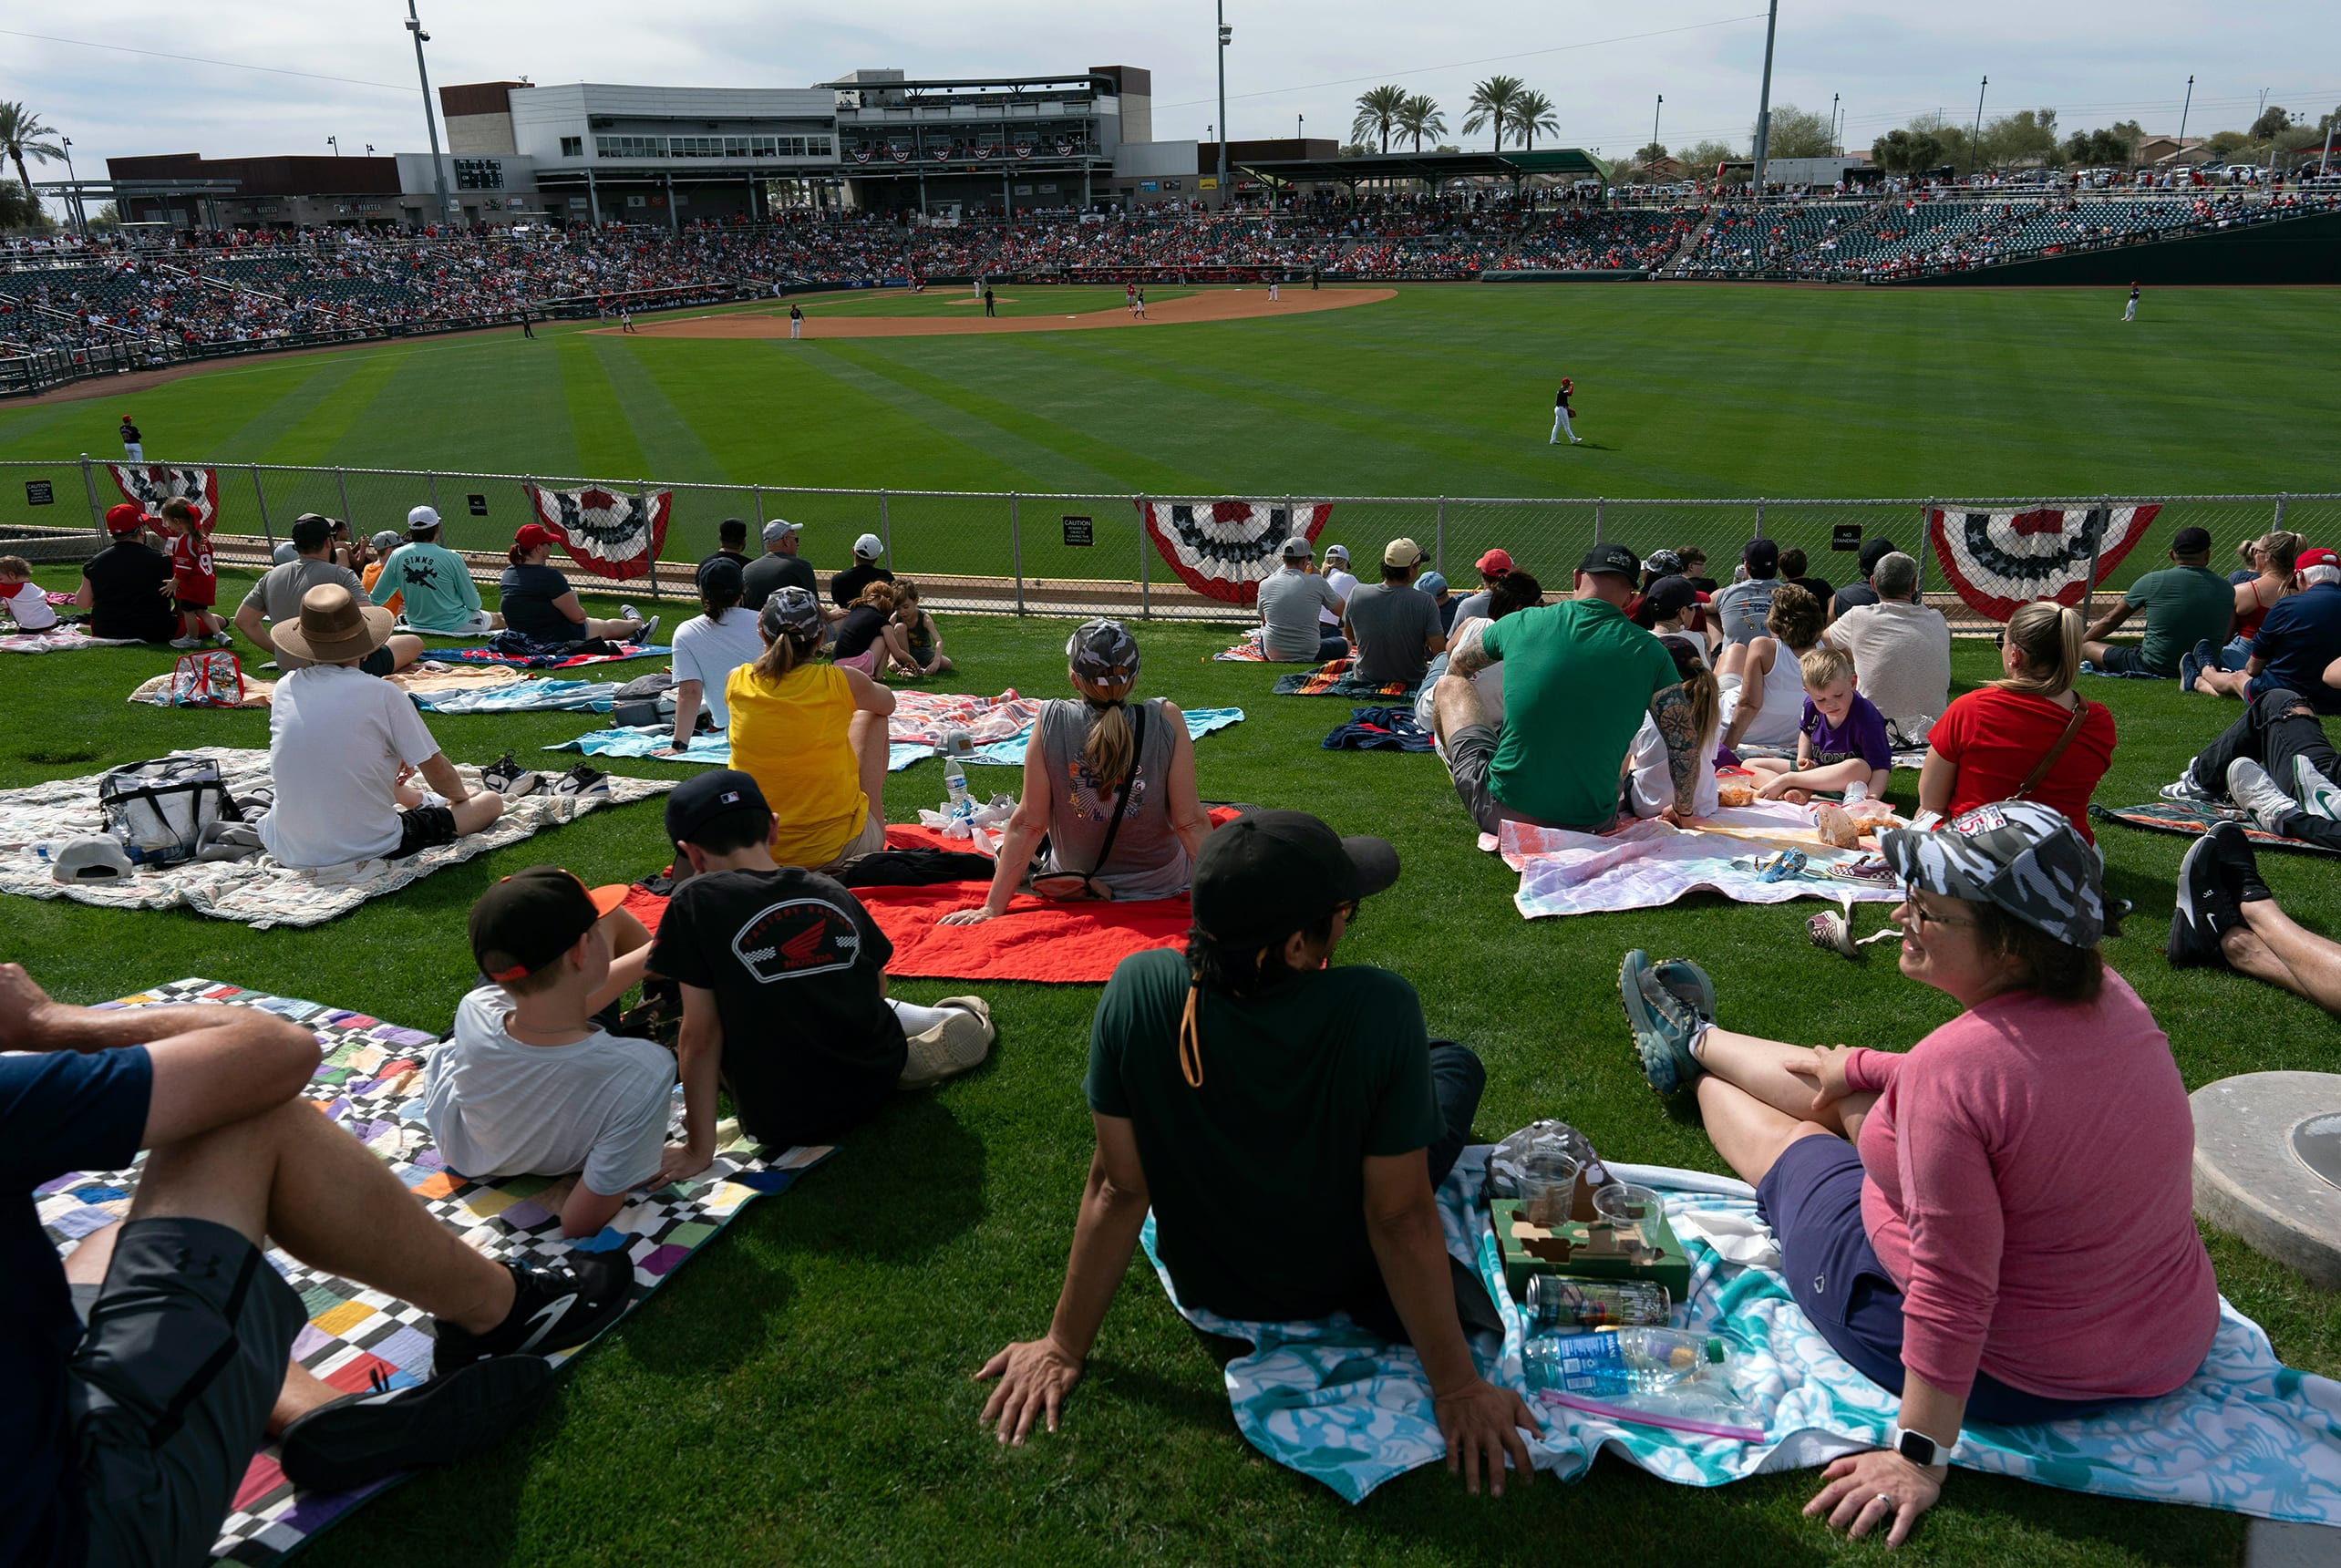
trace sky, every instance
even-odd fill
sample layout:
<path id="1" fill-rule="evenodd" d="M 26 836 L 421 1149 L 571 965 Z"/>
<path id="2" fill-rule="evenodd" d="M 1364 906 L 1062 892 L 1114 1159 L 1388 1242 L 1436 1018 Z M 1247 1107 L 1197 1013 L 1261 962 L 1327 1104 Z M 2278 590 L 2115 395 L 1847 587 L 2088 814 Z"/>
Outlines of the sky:
<path id="1" fill-rule="evenodd" d="M 1841 0 L 1789 0 L 1779 19 L 1772 100 L 1826 114 L 1841 94 L 1849 148 L 1926 112 L 1970 121 L 1985 76 L 1983 114 L 2054 107 L 2066 130 L 2136 119 L 2150 132 L 2176 131 L 2191 75 L 2191 136 L 2250 123 L 2263 98 L 2312 119 L 2341 105 L 2341 7 L 2329 0 L 2267 0 L 2212 10 L 2171 0 L 1974 0 L 1958 6 L 1887 8 Z M 1519 76 L 1553 101 L 1562 129 L 1553 142 L 1618 157 L 1657 137 L 1674 148 L 1713 138 L 1746 149 L 1756 109 L 1766 36 L 1762 0 L 1696 0 L 1653 10 L 1501 0 L 1443 6 L 1376 0 L 1224 0 L 1234 39 L 1227 53 L 1227 120 L 1237 139 L 1294 134 L 1347 137 L 1357 93 L 1386 81 L 1440 100 L 1455 143 L 1487 146 L 1459 131 L 1471 83 L 1494 72 Z M 1152 71 L 1157 139 L 1206 138 L 1218 120 L 1211 6 L 1195 0 L 1141 5 L 1035 0 L 1005 5 L 897 0 L 882 6 L 700 0 L 677 11 L 621 0 L 497 0 L 463 5 L 422 0 L 432 83 L 500 79 L 749 87 L 806 86 L 861 67 L 902 67 L 912 75 L 1031 74 L 1123 63 Z M 101 178 L 108 155 L 312 153 L 422 150 L 426 140 L 404 6 L 388 0 L 110 1 L 103 15 L 62 5 L 0 9 L 0 99 L 19 100 L 72 140 L 76 172 Z"/>

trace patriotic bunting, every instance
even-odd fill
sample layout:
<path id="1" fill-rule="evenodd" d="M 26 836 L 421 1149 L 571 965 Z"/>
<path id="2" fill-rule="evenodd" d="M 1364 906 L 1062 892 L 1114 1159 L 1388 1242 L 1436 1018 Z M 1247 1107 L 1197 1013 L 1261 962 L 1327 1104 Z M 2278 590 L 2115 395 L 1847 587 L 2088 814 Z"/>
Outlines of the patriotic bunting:
<path id="1" fill-rule="evenodd" d="M 1281 566 L 1281 551 L 1286 539 L 1296 535 L 1314 541 L 1324 527 L 1331 511 L 1329 503 L 1302 503 L 1289 511 L 1282 502 L 1165 500 L 1139 502 L 1143 526 L 1162 557 L 1180 579 L 1200 593 L 1226 603 L 1253 604 L 1260 582 Z"/>
<path id="2" fill-rule="evenodd" d="M 216 524 L 219 510 L 219 491 L 216 472 L 212 468 L 109 464 L 106 468 L 124 500 L 139 505 L 150 516 L 159 516 L 162 504 L 173 499 L 185 498 L 197 507 L 202 530 L 208 532 Z"/>
<path id="3" fill-rule="evenodd" d="M 2089 589 L 2089 562 L 2095 552 L 2095 581 L 2102 583 L 2141 539 L 2160 510 L 2159 503 L 2090 508 L 1998 511 L 1932 510 L 1928 514 L 1928 532 L 1938 560 L 1964 603 L 1987 617 L 2004 623 L 2025 603 L 2049 599 L 2070 607 L 2079 604 Z"/>
<path id="4" fill-rule="evenodd" d="M 663 545 L 670 513 L 672 490 L 657 490 L 640 495 L 591 486 L 571 490 L 551 490 L 530 485 L 528 494 L 540 521 L 552 533 L 577 565 L 600 577 L 622 581 L 645 577 Z"/>

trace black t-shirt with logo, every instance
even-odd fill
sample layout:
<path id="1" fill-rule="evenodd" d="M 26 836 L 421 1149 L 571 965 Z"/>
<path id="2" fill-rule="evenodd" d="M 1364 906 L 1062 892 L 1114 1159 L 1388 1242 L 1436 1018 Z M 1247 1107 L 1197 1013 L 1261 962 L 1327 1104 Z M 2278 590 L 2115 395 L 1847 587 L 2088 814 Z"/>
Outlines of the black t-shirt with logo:
<path id="1" fill-rule="evenodd" d="M 759 1141 L 779 1146 L 828 1140 L 875 1111 L 894 1094 L 908 1052 L 902 1026 L 884 998 L 882 975 L 892 945 L 852 894 L 834 879 L 798 868 L 783 867 L 771 872 L 727 871 L 691 878 L 676 889 L 661 923 L 649 961 L 651 971 L 715 994 L 724 1034 L 720 1072 L 746 1130 Z"/>
<path id="2" fill-rule="evenodd" d="M 818 578 L 810 562 L 800 556 L 768 552 L 752 561 L 743 573 L 743 606 L 759 612 L 770 594 L 785 587 L 799 587 L 819 598 Z"/>
<path id="3" fill-rule="evenodd" d="M 173 570 L 169 557 L 139 541 L 127 541 L 111 545 L 87 562 L 83 573 L 92 587 L 91 636 L 162 642 L 178 636 L 178 617 L 160 588 L 172 581 Z"/>

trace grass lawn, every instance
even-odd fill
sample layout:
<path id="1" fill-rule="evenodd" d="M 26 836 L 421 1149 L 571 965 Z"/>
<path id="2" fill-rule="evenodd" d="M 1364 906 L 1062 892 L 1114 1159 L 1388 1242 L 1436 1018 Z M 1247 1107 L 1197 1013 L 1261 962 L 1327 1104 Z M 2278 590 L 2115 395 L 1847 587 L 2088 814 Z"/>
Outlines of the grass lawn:
<path id="1" fill-rule="evenodd" d="M 320 1565 L 969 1560 L 1468 1563 L 1527 1561 L 1574 1542 L 1602 1563 L 1691 1560 L 1780 1565 L 1880 1559 L 1799 1517 L 1814 1476 L 1762 1477 L 1707 1494 L 1674 1488 L 1605 1459 L 1583 1480 L 1476 1501 L 1438 1470 L 1412 1474 L 1356 1508 L 1256 1454 L 1235 1434 L 1216 1371 L 1140 1261 L 1126 1281 L 1062 1433 L 1011 1452 L 978 1432 L 972 1370 L 1002 1344 L 1046 1328 L 1091 1145 L 1080 1086 L 1094 987 L 990 986 L 1001 1036 L 990 1065 L 937 1092 L 902 1099 L 789 1195 L 758 1204 L 565 1378 L 559 1412 L 469 1473 L 423 1478 L 373 1503 L 309 1554 Z M 1793 1040 L 1904 1046 L 1953 1014 L 1948 999 L 1900 979 L 1886 947 L 1851 964 L 1805 944 L 1802 904 L 1760 909 L 1699 896 L 1662 911 L 1526 923 L 1511 909 L 1512 876 L 1478 850 L 1434 758 L 1319 750 L 1343 704 L 1268 696 L 1273 669 L 1202 662 L 1226 629 L 1141 627 L 1145 691 L 1250 716 L 1197 748 L 1205 798 L 1308 807 L 1343 830 L 1387 833 L 1407 867 L 1397 891 L 1369 903 L 1338 961 L 1391 966 L 1418 986 L 1432 1029 L 1474 1046 L 1490 1071 L 1477 1132 L 1494 1139 L 1541 1115 L 1569 1119 L 1614 1158 L 1721 1169 L 1696 1125 L 1669 1114 L 1641 1083 L 1614 994 L 1617 959 L 1629 946 L 1696 957 L 1715 974 L 1726 1023 Z M 261 933 L 197 917 L 11 900 L 7 952 L 64 999 L 88 1004 L 192 974 L 332 1003 L 438 1031 L 470 979 L 464 912 L 495 877 L 552 860 L 594 882 L 632 878 L 664 862 L 655 804 L 618 809 L 449 870 L 323 928 Z M 2109 827 L 2109 889 L 2139 910 L 2108 956 L 2155 1009 L 2190 1087 L 2243 1070 L 2331 1068 L 2341 1033 L 2321 1011 L 2231 974 L 2171 970 L 2161 954 L 2181 841 Z M 2108 1501 L 1961 1472 L 1897 1562 L 1972 1564 L 2204 1564 L 2237 1561 L 2243 1522 L 2201 1510 Z M 0 757 L 0 785 L 88 773 L 197 743 L 264 745 L 266 715 L 170 713 L 121 703 L 136 680 L 170 666 L 164 652 L 98 649 L 81 658 L 9 661 L 12 725 Z M 2115 707 L 2122 741 L 2100 800 L 2147 799 L 2234 709 L 2156 684 L 2089 681 L 2088 695 Z M 2211 1240 L 2222 1289 L 2296 1367 L 2341 1375 L 2336 1299 L 2222 1238 Z M 1062 625 L 946 617 L 956 690 L 1060 692 Z M 529 749 L 592 727 L 583 715 L 438 717 L 432 728 L 456 760 L 484 763 L 508 746 L 557 768 L 570 758 Z M 2341 865 L 2272 855 L 2264 868 L 2286 907 L 2313 928 L 2341 932 Z M 929 762 L 888 779 L 890 820 L 940 800 L 941 775 Z M 1961 681 L 1991 675 L 1988 644 L 1959 645 Z M 900 993 L 926 1003 L 964 985 L 907 981 Z M 1014 789 L 1011 771 L 981 770 L 979 789 Z"/>

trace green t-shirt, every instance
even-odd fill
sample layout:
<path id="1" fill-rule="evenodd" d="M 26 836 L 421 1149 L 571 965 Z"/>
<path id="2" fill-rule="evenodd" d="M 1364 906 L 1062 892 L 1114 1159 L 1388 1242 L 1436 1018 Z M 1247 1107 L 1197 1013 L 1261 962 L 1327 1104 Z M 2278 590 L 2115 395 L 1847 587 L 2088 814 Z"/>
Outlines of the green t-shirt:
<path id="1" fill-rule="evenodd" d="M 1503 805 L 1551 825 L 1593 829 L 1610 821 L 1617 808 L 1621 770 L 1653 695 L 1682 678 L 1656 637 L 1629 622 L 1618 608 L 1602 600 L 1587 598 L 1521 611 L 1490 625 L 1481 636 L 1486 654 L 1503 662 L 1505 717 L 1489 777 L 1492 794 Z"/>
<path id="2" fill-rule="evenodd" d="M 2147 611 L 2139 660 L 2150 670 L 2167 676 L 2178 675 L 2181 657 L 2202 639 L 2218 645 L 2226 642 L 2233 615 L 2233 588 L 2223 577 L 2203 566 L 2180 565 L 2155 571 L 2138 579 L 2124 595 L 2124 604 Z"/>
<path id="3" fill-rule="evenodd" d="M 1264 995 L 1239 999 L 1204 991 L 1198 1013 L 1203 1083 L 1191 1088 L 1179 1067 L 1178 1034 L 1190 979 L 1182 954 L 1155 949 L 1121 962 L 1096 1010 L 1085 1093 L 1094 1112 L 1131 1120 L 1157 1222 L 1157 1248 L 1181 1303 L 1244 1320 L 1280 1321 L 1322 1317 L 1348 1305 L 1372 1284 L 1377 1269 L 1363 1214 L 1363 1159 L 1426 1149 L 1442 1131 L 1430 1073 L 1426 1027 L 1417 993 L 1401 976 L 1370 966 L 1342 966 L 1295 978 Z"/>
<path id="4" fill-rule="evenodd" d="M 383 603 L 395 594 L 404 593 L 401 612 L 407 624 L 418 628 L 460 634 L 469 630 L 468 619 L 480 608 L 480 597 L 460 557 L 434 542 L 411 542 L 397 548 L 385 562 L 371 595 L 376 603 Z"/>

